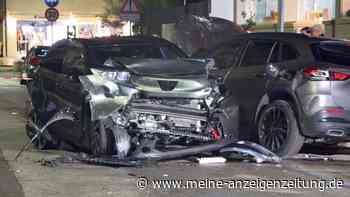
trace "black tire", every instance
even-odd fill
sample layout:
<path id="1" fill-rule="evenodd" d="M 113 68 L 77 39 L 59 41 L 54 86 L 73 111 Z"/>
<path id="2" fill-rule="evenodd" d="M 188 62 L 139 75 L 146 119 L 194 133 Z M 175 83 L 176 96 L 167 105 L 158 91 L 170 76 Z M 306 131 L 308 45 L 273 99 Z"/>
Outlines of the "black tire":
<path id="1" fill-rule="evenodd" d="M 259 143 L 280 156 L 283 157 L 291 156 L 297 154 L 301 149 L 304 143 L 305 138 L 301 135 L 295 114 L 295 113 L 292 107 L 288 102 L 281 100 L 276 100 L 262 109 L 264 110 L 261 111 L 257 126 L 258 141 Z"/>
<path id="2" fill-rule="evenodd" d="M 102 122 L 100 121 L 96 121 L 92 123 L 92 126 L 90 130 L 90 150 L 91 152 L 94 156 L 111 155 L 114 153 L 114 136 L 111 130 L 102 126 Z"/>

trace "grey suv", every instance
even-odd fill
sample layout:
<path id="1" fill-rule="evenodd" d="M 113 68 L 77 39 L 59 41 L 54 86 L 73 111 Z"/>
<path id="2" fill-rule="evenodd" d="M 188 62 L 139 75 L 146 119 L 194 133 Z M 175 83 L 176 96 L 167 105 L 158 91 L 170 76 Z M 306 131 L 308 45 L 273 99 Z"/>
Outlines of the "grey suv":
<path id="1" fill-rule="evenodd" d="M 224 104 L 228 115 L 231 111 L 239 111 L 239 121 L 238 132 L 239 138 L 254 140 L 282 156 L 288 156 L 299 152 L 306 139 L 329 140 L 336 142 L 349 140 L 350 132 L 350 66 L 350 43 L 343 41 L 310 38 L 303 35 L 291 33 L 253 33 L 235 36 L 233 40 L 212 50 L 209 54 L 216 59 L 218 75 L 224 76 L 223 81 L 226 97 Z"/>

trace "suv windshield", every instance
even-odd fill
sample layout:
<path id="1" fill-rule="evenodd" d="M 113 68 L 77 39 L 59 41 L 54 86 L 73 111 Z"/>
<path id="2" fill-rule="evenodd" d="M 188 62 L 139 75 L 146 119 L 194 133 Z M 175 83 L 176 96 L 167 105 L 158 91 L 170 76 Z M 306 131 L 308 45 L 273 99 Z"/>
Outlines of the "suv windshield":
<path id="1" fill-rule="evenodd" d="M 317 44 L 316 44 L 312 46 L 312 50 L 316 59 L 316 60 L 326 62 L 342 65 L 347 66 L 350 64 L 350 44 L 349 42 L 341 41 L 324 41 Z"/>
<path id="2" fill-rule="evenodd" d="M 89 58 L 92 63 L 98 65 L 102 65 L 107 59 L 119 57 L 124 58 L 130 58 L 145 59 L 149 58 L 160 59 L 170 59 L 183 58 L 187 56 L 180 50 L 175 47 L 170 46 L 166 45 L 162 46 L 146 45 L 104 45 L 102 46 L 95 46 L 89 48 Z"/>

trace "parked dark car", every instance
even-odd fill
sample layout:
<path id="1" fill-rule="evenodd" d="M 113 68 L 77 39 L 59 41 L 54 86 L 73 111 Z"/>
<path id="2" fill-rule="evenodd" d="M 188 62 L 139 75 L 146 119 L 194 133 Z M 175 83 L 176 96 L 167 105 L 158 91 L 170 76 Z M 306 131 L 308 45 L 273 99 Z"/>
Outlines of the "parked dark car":
<path id="1" fill-rule="evenodd" d="M 208 80 L 208 69 L 213 66 L 213 62 L 209 60 L 201 60 L 187 59 L 185 54 L 174 45 L 162 39 L 141 37 L 118 38 L 85 40 L 81 39 L 60 41 L 53 45 L 41 63 L 39 69 L 33 79 L 33 87 L 30 92 L 32 108 L 28 118 L 27 135 L 31 138 L 37 133 L 32 123 L 41 128 L 56 113 L 61 111 L 74 113 L 75 121 L 62 121 L 49 127 L 47 132 L 34 142 L 41 148 L 50 146 L 56 147 L 62 145 L 72 147 L 76 150 L 88 152 L 97 155 L 112 154 L 122 158 L 148 153 L 152 154 L 156 150 L 172 150 L 176 148 L 211 143 L 231 136 L 232 131 L 228 130 L 224 134 L 222 123 L 227 120 L 217 105 L 221 97 L 217 90 L 215 83 Z"/>
<path id="2" fill-rule="evenodd" d="M 301 34 L 287 33 L 252 33 L 238 35 L 230 42 L 225 43 L 211 50 L 206 56 L 214 57 L 216 61 L 215 77 L 221 77 L 225 93 L 224 108 L 229 111 L 231 107 L 239 107 L 239 135 L 241 139 L 248 139 L 256 141 L 282 156 L 298 153 L 305 141 L 320 140 L 330 142 L 348 141 L 350 134 L 350 102 L 349 97 L 350 93 L 350 42 L 334 40 L 310 38 Z"/>
<path id="3" fill-rule="evenodd" d="M 24 63 L 24 65 L 23 70 L 21 76 L 20 84 L 26 84 L 28 80 L 30 80 L 33 70 L 39 65 L 42 59 L 42 58 L 46 57 L 47 54 L 50 47 L 46 46 L 36 46 L 29 50 L 29 51 L 26 57 L 24 59 L 23 57 Z"/>

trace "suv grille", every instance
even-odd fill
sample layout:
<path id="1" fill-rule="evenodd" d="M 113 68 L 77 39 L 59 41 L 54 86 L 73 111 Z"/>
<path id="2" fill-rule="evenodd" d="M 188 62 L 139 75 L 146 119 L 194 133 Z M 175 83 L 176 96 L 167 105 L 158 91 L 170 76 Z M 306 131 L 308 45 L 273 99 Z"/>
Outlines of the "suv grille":
<path id="1" fill-rule="evenodd" d="M 177 86 L 178 82 L 176 81 L 162 81 L 158 80 L 158 83 L 162 91 L 172 91 Z"/>

